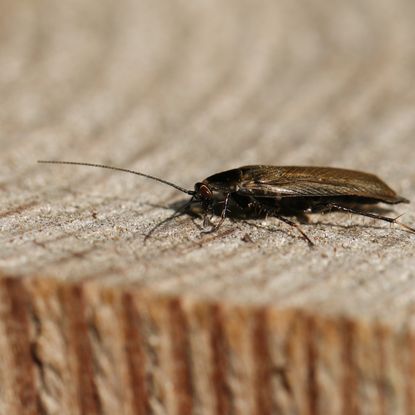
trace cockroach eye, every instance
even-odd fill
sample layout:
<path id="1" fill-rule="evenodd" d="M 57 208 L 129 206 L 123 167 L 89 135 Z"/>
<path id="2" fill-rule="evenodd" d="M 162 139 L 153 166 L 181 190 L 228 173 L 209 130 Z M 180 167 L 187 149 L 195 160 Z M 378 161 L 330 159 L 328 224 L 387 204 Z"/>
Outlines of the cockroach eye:
<path id="1" fill-rule="evenodd" d="M 208 200 L 212 199 L 213 196 L 210 187 L 203 183 L 196 183 L 195 188 L 196 193 L 204 200 Z"/>

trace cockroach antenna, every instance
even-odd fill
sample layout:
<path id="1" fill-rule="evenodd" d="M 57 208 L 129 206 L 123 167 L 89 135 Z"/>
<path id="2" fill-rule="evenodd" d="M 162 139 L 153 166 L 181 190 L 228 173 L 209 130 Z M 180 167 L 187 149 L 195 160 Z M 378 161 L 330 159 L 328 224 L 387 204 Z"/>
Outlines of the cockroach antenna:
<path id="1" fill-rule="evenodd" d="M 151 179 L 167 185 L 176 189 L 186 194 L 193 196 L 195 195 L 195 191 L 186 189 L 180 186 L 166 180 L 150 175 L 128 169 L 111 166 L 107 165 L 91 163 L 83 162 L 66 161 L 46 160 L 38 160 L 38 163 L 45 164 L 52 164 L 71 165 L 75 165 L 93 167 L 107 169 L 112 170 L 129 173 Z"/>

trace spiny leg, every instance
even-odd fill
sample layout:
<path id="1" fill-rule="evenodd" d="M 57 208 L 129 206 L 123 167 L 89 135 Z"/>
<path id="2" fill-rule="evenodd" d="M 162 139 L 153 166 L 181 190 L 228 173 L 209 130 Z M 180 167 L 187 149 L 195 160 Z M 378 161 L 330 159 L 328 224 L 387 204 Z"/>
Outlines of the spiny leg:
<path id="1" fill-rule="evenodd" d="M 353 208 L 351 208 L 339 205 L 332 203 L 329 205 L 336 209 L 347 212 L 376 219 L 388 222 L 389 223 L 396 224 L 402 227 L 412 233 L 415 233 L 415 229 L 398 221 L 398 220 L 401 215 L 395 218 L 392 218 L 374 213 L 361 210 Z"/>
<path id="2" fill-rule="evenodd" d="M 274 214 L 276 218 L 280 220 L 288 225 L 297 229 L 297 230 L 303 237 L 308 243 L 310 246 L 314 246 L 315 245 L 314 243 L 307 235 L 298 224 L 290 220 L 285 217 L 278 214 Z"/>
<path id="3" fill-rule="evenodd" d="M 218 223 L 208 230 L 202 231 L 202 233 L 211 233 L 217 231 L 223 223 L 226 217 L 226 211 L 227 211 L 231 193 L 227 193 L 225 199 L 224 203 L 224 207 L 221 212 L 221 217 Z M 207 222 L 207 213 L 204 219 L 204 223 L 203 226 L 205 226 L 205 222 Z"/>
<path id="4" fill-rule="evenodd" d="M 296 229 L 308 243 L 310 247 L 315 245 L 314 243 L 302 229 L 299 224 L 296 223 L 288 219 L 280 214 L 278 209 L 263 205 L 255 199 L 253 198 L 252 200 L 253 206 L 257 206 L 260 211 L 264 213 L 265 213 L 266 217 L 269 215 L 275 216 L 278 219 L 290 226 L 296 228 Z"/>

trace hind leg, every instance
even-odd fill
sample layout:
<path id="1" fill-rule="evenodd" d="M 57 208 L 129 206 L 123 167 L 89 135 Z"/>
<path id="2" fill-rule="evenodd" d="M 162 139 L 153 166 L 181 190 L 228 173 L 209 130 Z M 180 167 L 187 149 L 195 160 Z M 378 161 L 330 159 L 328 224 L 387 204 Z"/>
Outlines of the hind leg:
<path id="1" fill-rule="evenodd" d="M 329 206 L 333 207 L 335 209 L 350 213 L 368 217 L 384 221 L 393 224 L 397 224 L 412 233 L 415 233 L 415 229 L 398 221 L 398 220 L 400 216 L 396 218 L 392 218 L 374 213 L 370 212 L 366 212 L 366 211 L 353 208 L 351 208 L 339 205 L 334 203 L 330 203 Z"/>

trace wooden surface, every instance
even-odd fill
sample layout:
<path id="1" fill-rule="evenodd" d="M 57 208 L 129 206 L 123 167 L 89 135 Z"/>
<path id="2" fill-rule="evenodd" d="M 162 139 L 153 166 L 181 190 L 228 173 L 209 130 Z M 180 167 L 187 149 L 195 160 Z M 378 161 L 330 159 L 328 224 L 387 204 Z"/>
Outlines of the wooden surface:
<path id="1" fill-rule="evenodd" d="M 293 1 L 289 0 L 117 1 L 88 0 L 20 2 L 1 0 L 0 5 L 0 271 L 0 414 L 310 414 L 415 414 L 415 339 L 414 334 L 415 264 L 414 235 L 373 220 L 336 213 L 313 216 L 304 229 L 317 245 L 313 250 L 290 229 L 275 220 L 225 223 L 216 235 L 200 235 L 200 221 L 185 216 L 160 228 L 145 245 L 144 235 L 186 199 L 173 189 L 133 176 L 79 167 L 54 167 L 36 164 L 36 159 L 62 159 L 106 163 L 158 175 L 187 187 L 216 172 L 246 164 L 311 164 L 354 168 L 378 174 L 403 196 L 415 200 L 415 51 L 414 0 Z M 390 215 L 405 214 L 401 221 L 415 226 L 415 204 L 399 206 Z"/>

